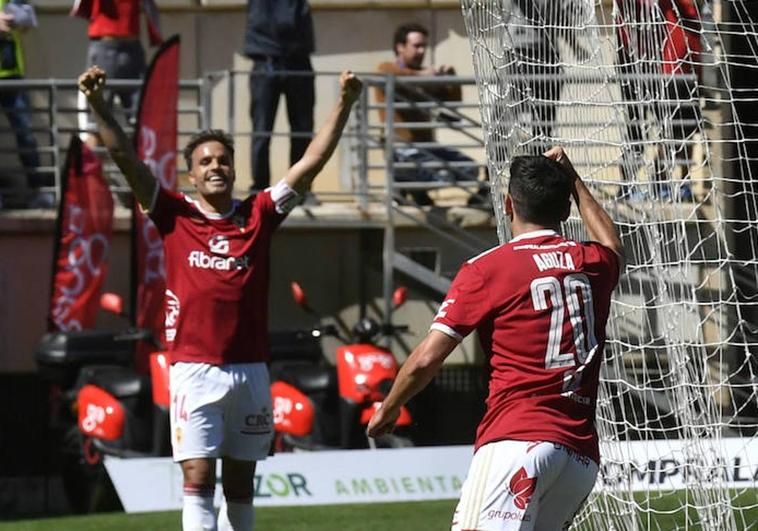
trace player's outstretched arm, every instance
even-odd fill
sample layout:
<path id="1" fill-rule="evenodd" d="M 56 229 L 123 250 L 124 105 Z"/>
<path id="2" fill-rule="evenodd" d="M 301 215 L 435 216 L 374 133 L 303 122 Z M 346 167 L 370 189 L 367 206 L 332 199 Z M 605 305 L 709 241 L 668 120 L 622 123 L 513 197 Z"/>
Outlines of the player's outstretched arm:
<path id="1" fill-rule="evenodd" d="M 625 261 L 624 249 L 613 220 L 592 195 L 574 168 L 566 153 L 561 146 L 554 146 L 543 155 L 560 163 L 570 174 L 574 180 L 574 189 L 573 194 L 583 221 L 587 228 L 589 236 L 592 240 L 600 243 L 614 251 L 619 258 L 619 264 L 622 269 Z"/>
<path id="2" fill-rule="evenodd" d="M 157 180 L 145 165 L 139 161 L 130 140 L 113 116 L 102 95 L 106 80 L 105 71 L 94 65 L 78 77 L 78 87 L 86 96 L 98 124 L 99 134 L 110 155 L 125 177 L 140 205 L 146 210 L 150 208 L 157 184 Z"/>
<path id="3" fill-rule="evenodd" d="M 351 71 L 346 71 L 341 74 L 340 81 L 341 92 L 339 101 L 324 124 L 310 143 L 301 159 L 292 166 L 285 177 L 287 184 L 297 192 L 302 193 L 309 188 L 311 182 L 329 160 L 338 143 L 354 102 L 358 99 L 362 88 L 362 82 Z"/>
<path id="4" fill-rule="evenodd" d="M 458 344 L 457 340 L 437 330 L 432 330 L 427 336 L 414 350 L 400 369 L 399 373 L 381 407 L 370 419 L 367 429 L 368 435 L 372 437 L 380 436 L 392 431 L 400 414 L 400 408 L 404 405 L 416 394 L 426 387 L 436 374 L 446 358 Z"/>

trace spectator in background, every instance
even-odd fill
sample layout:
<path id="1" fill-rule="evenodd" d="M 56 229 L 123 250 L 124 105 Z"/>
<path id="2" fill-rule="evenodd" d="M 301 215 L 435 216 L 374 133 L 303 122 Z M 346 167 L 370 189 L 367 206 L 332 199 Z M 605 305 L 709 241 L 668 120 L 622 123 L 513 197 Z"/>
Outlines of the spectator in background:
<path id="1" fill-rule="evenodd" d="M 538 153 L 554 143 L 553 135 L 557 109 L 556 104 L 560 101 L 562 88 L 565 82 L 560 50 L 559 40 L 564 41 L 579 63 L 586 62 L 590 54 L 578 41 L 580 32 L 570 27 L 590 17 L 585 15 L 583 3 L 573 0 L 514 0 L 514 5 L 508 25 L 508 36 L 514 60 L 512 75 L 518 92 L 529 107 L 532 115 L 532 135 L 537 141 L 535 147 Z"/>
<path id="2" fill-rule="evenodd" d="M 654 164 L 655 184 L 652 191 L 662 199 L 692 200 L 692 191 L 688 180 L 692 149 L 691 142 L 700 120 L 698 84 L 695 76 L 699 75 L 698 59 L 701 49 L 701 26 L 695 0 L 660 0 L 656 5 L 646 0 L 628 0 L 620 4 L 617 26 L 617 71 L 621 74 L 620 87 L 627 115 L 622 170 L 623 183 L 617 196 L 622 199 L 639 195 L 632 187 L 636 173 L 643 165 L 645 142 L 649 139 L 644 122 L 648 111 L 659 124 L 661 140 Z M 667 154 L 671 154 L 675 166 L 680 166 L 682 181 L 674 192 L 670 184 L 672 167 L 666 167 Z"/>
<path id="3" fill-rule="evenodd" d="M 434 130 L 429 128 L 396 127 L 393 142 L 401 141 L 404 147 L 394 148 L 394 162 L 411 162 L 417 164 L 417 169 L 395 169 L 395 180 L 399 182 L 454 182 L 458 180 L 477 181 L 479 170 L 473 160 L 459 151 L 444 147 L 415 146 L 415 144 L 436 142 Z M 423 63 L 427 49 L 429 32 L 422 24 L 408 23 L 397 27 L 393 39 L 394 61 L 381 63 L 378 68 L 379 73 L 386 75 L 428 77 L 457 74 L 452 66 L 424 67 Z M 399 78 L 395 91 L 395 102 L 445 102 L 461 100 L 461 85 L 448 83 L 410 84 L 404 85 Z M 431 110 L 414 107 L 394 110 L 394 124 L 406 122 L 433 122 Z M 433 203 L 427 192 L 423 190 L 415 190 L 407 193 L 419 205 L 429 205 Z M 441 162 L 471 163 L 468 167 L 424 168 L 423 164 Z M 381 104 L 387 100 L 383 88 L 377 87 L 377 100 Z M 379 109 L 382 122 L 386 119 L 385 110 Z M 449 114 L 442 114 L 443 119 L 456 117 Z"/>
<path id="4" fill-rule="evenodd" d="M 254 61 L 249 81 L 251 100 L 250 114 L 253 125 L 252 157 L 251 166 L 254 191 L 262 191 L 270 186 L 270 167 L 269 156 L 270 142 L 280 96 L 285 95 L 291 135 L 290 144 L 290 164 L 294 164 L 301 158 L 309 143 L 313 131 L 315 92 L 310 55 L 314 50 L 314 35 L 311 10 L 307 0 L 248 0 L 244 53 Z M 318 204 L 309 189 L 304 197 L 305 204 Z M 285 75 L 287 71 L 302 72 L 297 75 Z"/>
<path id="5" fill-rule="evenodd" d="M 150 44 L 154 46 L 163 42 L 160 32 L 158 10 L 153 0 L 76 0 L 70 15 L 88 19 L 88 36 L 90 41 L 87 54 L 87 66 L 96 65 L 104 70 L 109 79 L 137 79 L 142 78 L 146 70 L 145 52 L 140 41 L 140 10 L 145 13 Z M 126 114 L 126 119 L 131 122 L 136 115 L 138 90 L 131 88 L 115 88 L 105 93 L 105 100 L 112 109 L 116 94 Z M 95 136 L 91 136 L 88 143 L 99 145 L 101 141 Z M 88 124 L 86 130 L 92 130 L 96 126 Z"/>
<path id="6" fill-rule="evenodd" d="M 23 89 L 3 88 L 0 92 L 0 105 L 9 123 L 15 134 L 20 160 L 25 173 L 28 187 L 33 190 L 34 195 L 26 205 L 33 207 L 52 207 L 54 197 L 52 193 L 40 193 L 38 189 L 42 186 L 53 184 L 50 180 L 43 179 L 38 170 L 40 163 L 36 140 L 32 131 L 29 98 Z M 0 0 L 0 80 L 22 79 L 25 74 L 24 56 L 20 36 L 20 32 L 37 26 L 34 8 L 24 0 Z M 3 195 L 0 195 L 0 208 L 2 208 Z"/>

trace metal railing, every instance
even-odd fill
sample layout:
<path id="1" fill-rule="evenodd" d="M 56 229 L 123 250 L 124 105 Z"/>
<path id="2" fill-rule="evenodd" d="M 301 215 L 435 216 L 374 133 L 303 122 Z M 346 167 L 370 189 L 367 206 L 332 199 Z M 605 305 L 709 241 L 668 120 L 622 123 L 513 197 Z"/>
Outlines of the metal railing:
<path id="1" fill-rule="evenodd" d="M 408 191 L 455 187 L 476 190 L 487 183 L 469 177 L 485 166 L 481 125 L 478 120 L 478 104 L 444 100 L 434 96 L 428 87 L 448 85 L 463 86 L 474 84 L 475 79 L 451 76 L 421 77 L 405 77 L 365 75 L 366 90 L 357 107 L 356 113 L 361 133 L 356 139 L 358 181 L 366 193 L 377 192 L 396 198 Z M 435 155 L 435 150 L 441 149 L 467 153 L 458 160 L 447 160 Z M 416 116 L 428 116 L 426 121 L 396 121 L 396 114 L 410 111 Z M 399 127 L 406 131 L 406 136 L 416 136 L 417 132 L 427 133 L 425 141 L 407 141 L 397 134 Z M 413 151 L 424 155 L 421 161 L 402 161 L 397 153 Z M 426 179 L 408 179 L 408 173 L 426 174 Z M 369 95 L 373 92 L 383 92 L 385 101 L 379 104 L 377 95 Z M 445 141 L 438 141 L 433 137 L 440 132 L 446 135 Z M 372 173 L 382 172 L 384 179 L 372 179 Z M 382 155 L 378 162 L 370 156 L 373 151 Z M 439 174 L 438 179 L 430 179 L 429 174 Z M 384 121 L 379 117 L 384 113 Z M 400 172 L 406 174 L 401 179 Z"/>
<path id="2" fill-rule="evenodd" d="M 85 135 L 93 129 L 87 125 L 88 117 L 85 103 L 80 96 L 75 79 L 26 79 L 22 80 L 3 80 L 0 84 L 0 92 L 24 92 L 30 103 L 27 111 L 31 124 L 29 130 L 35 137 L 40 164 L 37 168 L 17 168 L 19 151 L 13 136 L 19 132 L 10 124 L 0 127 L 1 148 L 0 173 L 4 181 L 0 187 L 0 197 L 9 193 L 8 181 L 25 177 L 36 176 L 35 180 L 46 184 L 34 191 L 53 194 L 56 202 L 60 199 L 62 166 L 71 135 Z M 179 136 L 187 136 L 207 126 L 209 120 L 207 115 L 209 82 L 206 78 L 180 81 L 179 128 Z M 129 192 L 124 181 L 114 164 L 109 159 L 104 149 L 98 148 L 98 152 L 103 155 L 105 176 L 109 180 L 114 194 Z M 134 90 L 135 98 L 142 85 L 141 80 L 108 80 L 108 89 Z M 118 105 L 114 109 L 114 113 L 129 135 L 133 134 L 133 123 L 128 117 L 129 113 Z M 15 180 L 15 194 L 28 196 L 33 190 L 18 191 L 20 182 Z"/>
<path id="3" fill-rule="evenodd" d="M 482 182 L 461 178 L 473 169 L 485 167 L 484 147 L 477 103 L 469 101 L 443 101 L 430 95 L 427 99 L 404 100 L 398 93 L 408 89 L 423 92 L 424 87 L 437 84 L 474 85 L 474 78 L 453 76 L 425 77 L 402 77 L 362 74 L 366 88 L 356 107 L 351 124 L 344 137 L 349 146 L 349 164 L 342 168 L 339 189 L 325 194 L 353 198 L 364 208 L 370 202 L 383 199 L 384 195 L 397 199 L 406 191 L 457 187 L 470 191 L 482 186 Z M 86 133 L 86 107 L 78 94 L 76 80 L 56 79 L 0 80 L 0 91 L 24 91 L 30 98 L 31 131 L 37 141 L 41 165 L 29 171 L 50 184 L 42 189 L 59 195 L 61 167 L 70 135 Z M 250 71 L 227 70 L 207 73 L 201 78 L 180 81 L 179 126 L 179 146 L 187 136 L 209 126 L 225 129 L 239 141 L 250 142 L 255 136 L 290 137 L 308 135 L 285 131 L 255 132 L 247 115 L 249 100 L 247 81 Z M 11 126 L 0 122 L 0 180 L 0 196 L 6 191 L 10 175 L 23 175 L 24 169 L 18 169 L 19 150 L 13 137 L 16 132 Z M 439 147 L 465 152 L 472 160 L 453 161 L 428 159 L 421 162 L 399 161 L 395 154 L 402 149 L 430 153 Z M 443 138 L 439 141 L 405 142 L 395 134 L 399 126 L 408 131 L 433 131 Z M 617 83 L 625 79 L 625 75 L 615 75 L 573 79 L 570 75 L 562 75 L 565 83 Z M 436 180 L 397 179 L 399 174 L 422 170 L 446 173 L 447 177 Z M 105 169 L 117 193 L 128 191 L 114 166 L 106 160 Z M 395 113 L 412 110 L 429 117 L 426 121 L 397 123 Z M 139 90 L 142 83 L 138 80 L 109 80 L 109 88 Z M 333 78 L 336 95 L 338 72 L 280 72 L 275 75 L 302 75 Z M 379 104 L 373 91 L 384 91 L 385 103 Z M 122 122 L 129 134 L 133 126 L 124 118 L 122 110 Z M 539 127 L 538 118 L 533 115 L 531 127 Z M 244 90 L 238 89 L 240 76 L 244 78 Z M 571 106 L 572 102 L 559 102 L 561 106 Z M 245 116 L 241 123 L 250 125 L 240 127 L 240 116 Z M 608 105 L 625 105 L 618 102 L 608 102 Z M 385 120 L 379 119 L 384 110 Z M 247 169 L 238 168 L 239 174 Z M 561 122 L 564 127 L 573 125 Z"/>

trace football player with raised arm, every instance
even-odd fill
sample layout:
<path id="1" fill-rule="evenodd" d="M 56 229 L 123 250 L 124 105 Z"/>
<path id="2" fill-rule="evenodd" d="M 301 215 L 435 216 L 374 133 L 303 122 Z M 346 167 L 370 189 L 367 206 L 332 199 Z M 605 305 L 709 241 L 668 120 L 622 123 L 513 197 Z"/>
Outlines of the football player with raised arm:
<path id="1" fill-rule="evenodd" d="M 378 436 L 392 430 L 403 405 L 430 382 L 448 355 L 472 330 L 477 329 L 488 362 L 489 390 L 484 416 L 477 430 L 474 455 L 453 519 L 452 530 L 565 530 L 594 486 L 600 459 L 594 420 L 599 377 L 611 298 L 624 263 L 623 247 L 613 222 L 579 177 L 562 148 L 555 146 L 543 155 L 513 158 L 505 207 L 514 238 L 467 261 L 460 269 L 433 322 L 426 338 L 419 344 L 402 367 L 392 389 L 368 425 L 369 436 Z M 560 223 L 568 218 L 572 195 L 591 241 L 576 242 L 559 235 Z"/>
<path id="2" fill-rule="evenodd" d="M 94 66 L 80 76 L 79 86 L 91 105 L 104 144 L 126 178 L 139 204 L 153 220 L 163 240 L 166 277 L 166 335 L 172 362 L 170 374 L 172 444 L 174 460 L 181 464 L 184 480 L 182 523 L 184 530 L 251 530 L 254 522 L 253 485 L 256 461 L 266 458 L 273 435 L 272 408 L 268 373 L 267 310 L 270 241 L 273 233 L 329 159 L 337 145 L 352 106 L 361 92 L 362 82 L 349 71 L 340 76 L 340 100 L 303 155 L 276 185 L 239 202 L 232 197 L 235 173 L 233 140 L 220 130 L 203 131 L 191 139 L 184 150 L 191 185 L 195 188 L 195 198 L 163 189 L 147 167 L 138 160 L 131 143 L 113 117 L 102 96 L 106 74 Z M 213 505 L 217 457 L 222 460 L 224 503 L 216 521 Z"/>

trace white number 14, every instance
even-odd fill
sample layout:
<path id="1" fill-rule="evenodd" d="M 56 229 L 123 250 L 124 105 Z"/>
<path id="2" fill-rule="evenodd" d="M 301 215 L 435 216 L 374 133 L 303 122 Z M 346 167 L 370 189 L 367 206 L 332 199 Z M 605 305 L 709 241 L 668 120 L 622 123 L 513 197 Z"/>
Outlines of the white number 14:
<path id="1" fill-rule="evenodd" d="M 594 313 L 591 286 L 588 277 L 583 274 L 570 274 L 565 277 L 562 285 L 556 277 L 544 277 L 533 280 L 530 287 L 534 310 L 545 310 L 551 307 L 550 326 L 545 362 L 545 369 L 573 367 L 576 363 L 572 352 L 560 353 L 565 309 L 568 304 L 568 310 L 578 362 L 583 365 L 597 345 L 594 330 Z M 579 298 L 581 294 L 581 305 Z"/>

